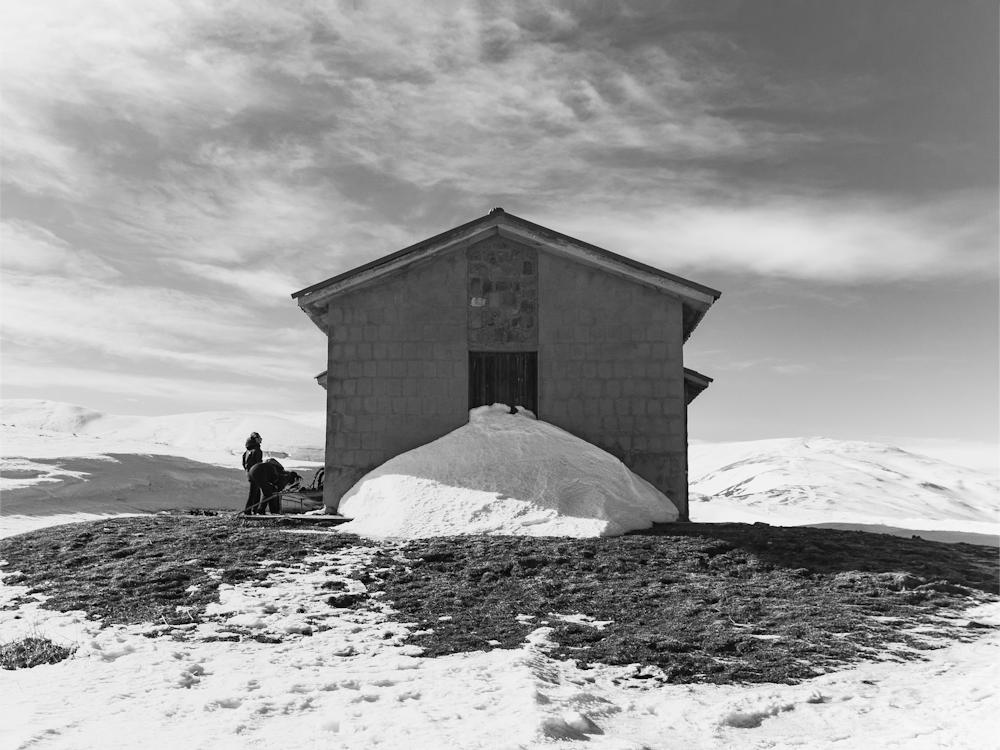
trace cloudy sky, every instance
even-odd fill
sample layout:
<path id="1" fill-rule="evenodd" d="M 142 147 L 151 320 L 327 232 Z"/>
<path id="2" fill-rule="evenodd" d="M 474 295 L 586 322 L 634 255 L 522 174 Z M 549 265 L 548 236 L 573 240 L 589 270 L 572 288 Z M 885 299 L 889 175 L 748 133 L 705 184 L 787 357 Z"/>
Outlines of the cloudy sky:
<path id="1" fill-rule="evenodd" d="M 691 437 L 713 441 L 810 435 L 934 446 L 986 465 L 996 462 L 998 409 L 998 10 L 994 0 L 781 1 L 601 2 L 214 2 L 5 2 L 2 12 L 2 396 L 61 400 L 123 415 L 245 409 L 305 412 L 323 410 L 323 392 L 311 378 L 325 367 L 324 338 L 289 297 L 292 292 L 503 206 L 510 213 L 722 290 L 723 296 L 688 342 L 686 364 L 717 379 L 691 408 Z"/>

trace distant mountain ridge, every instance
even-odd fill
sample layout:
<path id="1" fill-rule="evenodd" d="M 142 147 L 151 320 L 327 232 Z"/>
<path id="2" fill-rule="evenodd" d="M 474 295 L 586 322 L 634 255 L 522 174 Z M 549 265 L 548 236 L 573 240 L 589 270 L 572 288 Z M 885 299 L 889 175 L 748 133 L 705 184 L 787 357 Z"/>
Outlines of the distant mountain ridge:
<path id="1" fill-rule="evenodd" d="M 693 505 L 716 504 L 786 515 L 835 516 L 850 514 L 887 519 L 920 518 L 997 524 L 1000 513 L 1000 480 L 976 471 L 883 444 L 812 437 L 690 445 L 689 478 Z M 17 427 L 167 445 L 190 451 L 212 451 L 240 455 L 247 435 L 254 430 L 263 436 L 265 450 L 305 461 L 323 461 L 325 437 L 322 428 L 276 415 L 257 412 L 204 412 L 153 417 L 113 415 L 66 403 L 41 400 L 0 399 L 0 422 Z"/>
<path id="2" fill-rule="evenodd" d="M 0 422 L 17 427 L 139 441 L 173 446 L 187 450 L 200 450 L 241 454 L 247 437 L 253 430 L 261 434 L 265 451 L 285 454 L 294 459 L 309 461 L 323 461 L 325 438 L 323 430 L 311 425 L 272 414 L 256 412 L 206 412 L 157 416 L 123 416 L 109 414 L 66 403 L 31 399 L 2 399 L 0 403 Z"/>
<path id="3" fill-rule="evenodd" d="M 812 511 L 827 513 L 855 513 L 886 518 L 917 518 L 997 523 L 1000 506 L 1000 481 L 985 474 L 883 444 L 812 437 L 762 440 L 733 443 L 691 445 L 689 472 L 692 500 L 711 502 L 712 497 L 734 505 L 761 510 Z"/>

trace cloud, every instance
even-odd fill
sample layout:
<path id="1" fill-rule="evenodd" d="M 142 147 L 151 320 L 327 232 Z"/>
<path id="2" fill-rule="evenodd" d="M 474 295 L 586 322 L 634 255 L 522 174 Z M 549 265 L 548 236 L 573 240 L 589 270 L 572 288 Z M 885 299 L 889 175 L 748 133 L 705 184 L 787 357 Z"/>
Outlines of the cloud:
<path id="1" fill-rule="evenodd" d="M 109 162 L 122 166 L 140 156 L 123 135 L 128 130 L 147 134 L 161 164 L 184 163 L 200 148 L 233 143 L 265 153 L 301 146 L 319 153 L 334 182 L 339 165 L 361 164 L 422 188 L 448 183 L 470 192 L 552 192 L 554 162 L 578 169 L 605 152 L 684 157 L 763 152 L 784 134 L 740 126 L 711 114 L 700 90 L 713 84 L 705 66 L 691 66 L 660 47 L 614 48 L 591 36 L 571 33 L 575 22 L 563 12 L 540 5 L 524 18 L 486 17 L 472 10 L 393 3 L 349 7 L 324 4 L 193 6 L 164 2 L 138 10 L 130 5 L 94 1 L 85 12 L 10 11 L 8 27 L 20 29 L 11 44 L 6 86 L 12 125 L 6 136 L 14 170 L 7 179 L 25 187 L 42 184 L 41 174 L 30 173 L 30 164 L 50 164 L 46 171 L 66 175 L 66 187 L 89 190 L 102 183 L 101 168 Z M 38 140 L 36 147 L 21 146 L 21 136 Z M 72 164 L 56 157 L 64 151 L 75 158 Z"/>
<path id="2" fill-rule="evenodd" d="M 25 221 L 12 220 L 0 222 L 0 240 L 3 250 L 3 264 L 6 269 L 34 273 L 52 273 L 63 277 L 107 280 L 122 276 L 121 272 L 89 250 L 75 248 L 46 229 Z"/>
<path id="3" fill-rule="evenodd" d="M 28 6 L 21 4 L 5 5 L 0 25 L 5 56 L 4 73 L 5 117 L 4 180 L 32 192 L 56 192 L 81 198 L 101 188 L 109 176 L 102 173 L 103 162 L 117 153 L 115 123 L 127 123 L 154 133 L 167 134 L 178 116 L 192 116 L 211 108 L 239 106 L 255 95 L 226 59 L 207 60 L 196 52 L 189 55 L 183 40 L 185 27 L 197 22 L 198 8 L 177 3 L 141 4 L 97 1 L 92 3 L 55 2 Z"/>
<path id="4" fill-rule="evenodd" d="M 4 321 L 5 349 L 36 358 L 45 379 L 69 350 L 78 359 L 108 362 L 109 383 L 120 382 L 113 366 L 240 382 L 310 376 L 323 367 L 289 361 L 289 351 L 323 360 L 320 337 L 287 294 L 479 216 L 495 205 L 570 235 L 677 273 L 720 270 L 841 283 L 996 275 L 995 196 L 962 192 L 913 200 L 882 194 L 859 198 L 777 182 L 737 179 L 760 163 L 785 164 L 846 134 L 775 109 L 795 107 L 806 88 L 794 75 L 777 82 L 754 80 L 730 38 L 705 25 L 691 34 L 675 33 L 686 15 L 674 3 L 655 8 L 523 2 L 481 4 L 335 3 L 301 0 L 279 3 L 95 0 L 55 2 L 5 4 L 0 12 L 0 42 L 4 50 Z M 819 85 L 805 104 L 812 115 L 869 100 L 882 90 L 877 79 Z M 774 359 L 751 365 L 790 373 L 797 366 Z"/>
<path id="5" fill-rule="evenodd" d="M 229 6 L 92 2 L 83 11 L 72 5 L 8 10 L 9 58 L 6 88 L 5 180 L 25 191 L 67 195 L 104 214 L 88 221 L 109 245 L 127 243 L 130 251 L 216 265 L 276 256 L 291 277 L 308 274 L 320 250 L 332 274 L 468 219 L 503 198 L 535 220 L 655 264 L 695 268 L 743 268 L 763 274 L 843 280 L 908 277 L 983 270 L 982 252 L 955 252 L 966 245 L 980 249 L 996 235 L 977 212 L 922 206 L 846 205 L 841 199 L 785 198 L 764 190 L 749 201 L 722 177 L 725 160 L 765 159 L 817 143 L 817 134 L 720 114 L 715 101 L 740 92 L 742 77 L 710 52 L 694 53 L 690 41 L 636 43 L 643 21 L 624 12 L 602 31 L 586 13 L 543 4 L 507 4 L 489 11 L 398 3 L 345 6 L 305 2 Z"/>
<path id="6" fill-rule="evenodd" d="M 167 401 L 183 411 L 241 409 L 252 408 L 266 408 L 275 403 L 295 400 L 296 391 L 315 383 L 297 383 L 289 379 L 287 385 L 266 384 L 223 380 L 211 377 L 206 378 L 165 376 L 152 372 L 122 372 L 99 367 L 76 367 L 71 365 L 58 368 L 38 368 L 29 363 L 10 361 L 4 360 L 4 379 L 7 386 L 54 392 L 64 390 L 69 382 L 75 391 L 91 391 L 98 394 L 118 394 L 118 398 L 132 402 Z M 124 398 L 119 394 L 131 394 Z"/>
<path id="7" fill-rule="evenodd" d="M 35 351 L 34 358 L 60 362 L 68 352 L 90 351 L 111 366 L 117 360 L 127 363 L 176 367 L 203 372 L 212 372 L 224 379 L 239 377 L 287 381 L 290 375 L 299 371 L 303 379 L 312 376 L 315 366 L 296 360 L 295 352 L 315 349 L 317 359 L 322 360 L 322 346 L 317 346 L 316 335 L 307 328 L 291 329 L 279 326 L 245 306 L 206 295 L 148 286 L 122 286 L 86 279 L 41 278 L 9 272 L 5 273 L 4 316 L 5 361 L 17 350 Z M 85 358 L 85 354 L 75 354 L 77 360 Z"/>
<path id="8" fill-rule="evenodd" d="M 796 375 L 806 373 L 816 369 L 816 365 L 811 363 L 796 363 L 782 362 L 778 357 L 768 356 L 751 359 L 733 360 L 725 360 L 725 350 L 705 350 L 698 351 L 686 352 L 686 358 L 693 354 L 696 358 L 702 359 L 717 360 L 716 363 L 711 364 L 711 369 L 717 372 L 755 370 L 764 369 L 782 375 Z"/>
<path id="9" fill-rule="evenodd" d="M 225 285 L 241 290 L 260 304 L 288 306 L 290 294 L 298 290 L 297 282 L 280 270 L 272 269 L 251 270 L 243 268 L 227 267 L 171 258 L 166 258 L 162 262 L 180 269 L 184 272 L 200 279 Z"/>
<path id="10" fill-rule="evenodd" d="M 667 270 L 694 270 L 747 271 L 767 276 L 851 283 L 860 281 L 995 276 L 997 272 L 995 207 L 990 208 L 985 196 L 966 195 L 915 206 L 902 206 L 874 199 L 866 201 L 787 199 L 740 206 L 689 206 L 594 216 L 590 213 L 566 218 L 561 222 L 566 233 Z"/>
<path id="11" fill-rule="evenodd" d="M 50 136 L 39 118 L 14 106 L 5 106 L 0 111 L 0 122 L 4 135 L 2 158 L 4 181 L 30 194 L 73 196 L 81 196 L 86 193 L 85 184 L 89 176 L 75 148 Z"/>
<path id="12" fill-rule="evenodd" d="M 816 369 L 816 365 L 809 363 L 805 364 L 787 364 L 775 365 L 771 367 L 771 370 L 779 374 L 786 375 L 797 375 L 806 373 Z"/>

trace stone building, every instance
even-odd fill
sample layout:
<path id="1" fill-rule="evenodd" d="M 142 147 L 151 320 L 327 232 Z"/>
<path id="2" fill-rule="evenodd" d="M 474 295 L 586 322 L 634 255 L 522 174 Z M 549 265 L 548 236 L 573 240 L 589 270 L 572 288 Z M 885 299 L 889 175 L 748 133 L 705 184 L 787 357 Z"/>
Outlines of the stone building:
<path id="1" fill-rule="evenodd" d="M 393 457 L 442 436 L 467 423 L 469 408 L 498 402 L 526 406 L 543 419 L 613 454 L 670 498 L 687 519 L 687 406 L 712 380 L 683 366 L 683 345 L 720 292 L 523 220 L 498 208 L 478 219 L 297 292 L 292 296 L 328 338 L 328 370 L 316 378 L 327 390 L 326 504 L 332 507 L 361 476 Z"/>

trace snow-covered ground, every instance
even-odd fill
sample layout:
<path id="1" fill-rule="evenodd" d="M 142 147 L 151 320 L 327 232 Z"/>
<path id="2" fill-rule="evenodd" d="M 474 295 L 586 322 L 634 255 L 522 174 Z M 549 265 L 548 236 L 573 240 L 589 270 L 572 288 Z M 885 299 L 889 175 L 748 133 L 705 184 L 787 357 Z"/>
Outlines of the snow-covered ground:
<path id="1" fill-rule="evenodd" d="M 339 575 L 350 588 L 364 585 L 348 576 L 373 550 L 358 548 L 324 558 L 322 571 L 270 561 L 281 579 L 269 588 L 225 585 L 212 622 L 177 629 L 176 638 L 147 638 L 144 634 L 163 625 L 101 629 L 81 613 L 52 613 L 33 605 L 7 610 L 2 604 L 24 591 L 16 585 L 0 587 L 0 642 L 31 634 L 80 647 L 73 658 L 55 665 L 0 673 L 0 747 L 48 750 L 120 747 L 167 748 L 494 748 L 583 747 L 608 750 L 677 748 L 997 748 L 999 636 L 993 631 L 977 641 L 926 652 L 927 661 L 866 663 L 819 677 L 801 685 L 646 687 L 641 681 L 620 680 L 629 670 L 599 667 L 583 671 L 547 656 L 544 624 L 519 648 L 424 659 L 405 642 L 406 626 L 390 622 L 386 613 L 331 609 L 319 584 Z M 258 418 L 225 432 L 204 415 L 180 415 L 173 436 L 153 430 L 100 432 L 100 417 L 71 429 L 36 404 L 34 420 L 18 422 L 3 402 L 1 531 L 10 534 L 53 523 L 181 507 L 242 507 L 247 485 L 238 461 L 246 431 L 258 430 L 271 450 L 279 450 Z M 881 446 L 810 439 L 707 446 L 692 450 L 693 489 L 718 493 L 692 505 L 693 520 L 820 524 L 848 517 L 860 523 L 924 524 L 934 529 L 996 530 L 996 483 L 981 475 Z M 281 644 L 208 640 L 227 624 L 283 635 Z M 965 614 L 978 621 L 1000 624 L 1000 606 L 993 604 Z M 306 618 L 321 619 L 327 629 L 305 627 Z M 283 461 L 307 469 L 317 465 Z"/>
<path id="2" fill-rule="evenodd" d="M 278 572 L 269 588 L 223 585 L 210 622 L 175 629 L 161 624 L 102 629 L 79 613 L 51 613 L 32 605 L 4 610 L 3 601 L 25 590 L 13 585 L 0 590 L 0 641 L 34 633 L 80 647 L 74 657 L 58 664 L 0 673 L 4 709 L 0 717 L 0 747 L 39 750 L 157 749 L 320 748 L 435 750 L 442 748 L 505 750 L 550 747 L 608 750 L 735 748 L 942 748 L 984 750 L 997 747 L 999 636 L 926 652 L 927 661 L 866 663 L 820 676 L 800 685 L 691 685 L 648 688 L 642 681 L 627 679 L 629 668 L 596 667 L 584 671 L 546 656 L 546 625 L 533 632 L 521 648 L 424 659 L 404 640 L 408 627 L 388 621 L 386 612 L 330 609 L 322 583 L 338 577 L 352 590 L 364 586 L 348 575 L 374 551 L 356 548 L 291 566 L 268 562 Z M 228 624 L 282 636 L 283 643 L 207 641 Z M 991 604 L 965 614 L 979 622 L 1000 624 L 1000 605 Z M 165 638 L 145 638 L 154 631 L 168 631 Z"/>

